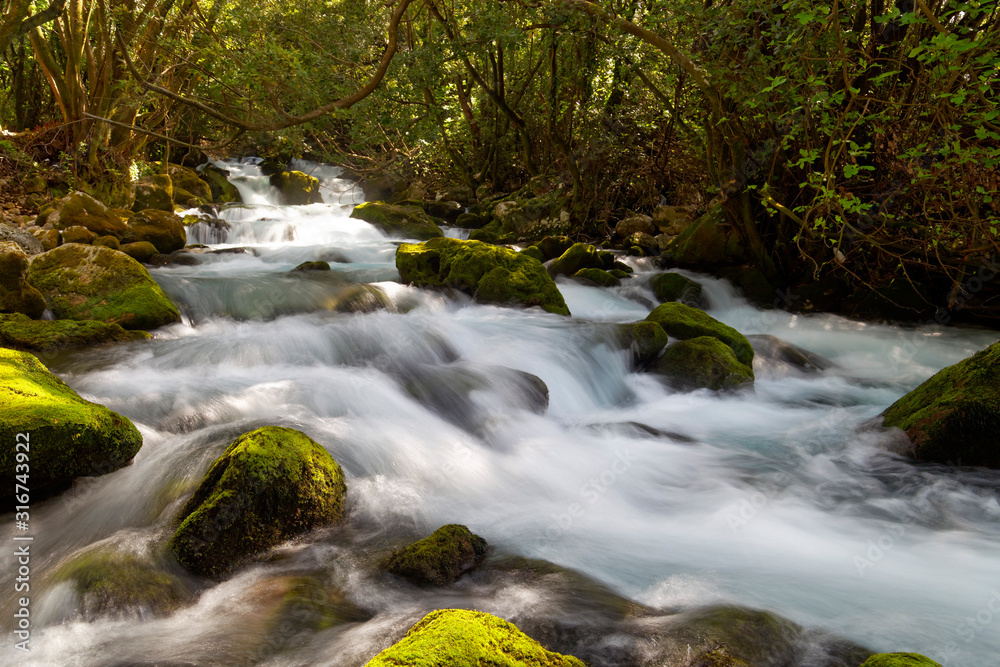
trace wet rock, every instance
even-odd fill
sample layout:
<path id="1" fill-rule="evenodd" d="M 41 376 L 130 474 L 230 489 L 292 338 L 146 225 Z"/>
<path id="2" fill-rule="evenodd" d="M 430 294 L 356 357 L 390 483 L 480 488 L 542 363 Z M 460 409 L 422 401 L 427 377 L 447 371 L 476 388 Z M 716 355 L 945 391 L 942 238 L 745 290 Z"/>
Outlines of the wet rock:
<path id="1" fill-rule="evenodd" d="M 173 199 L 174 203 L 191 207 L 213 202 L 212 192 L 209 184 L 202 179 L 197 171 L 191 168 L 173 164 L 168 164 L 168 172 L 173 185 Z M 191 206 L 190 202 L 192 198 L 201 200 L 199 204 Z"/>
<path id="2" fill-rule="evenodd" d="M 30 446 L 31 478 L 31 497 L 34 502 L 48 496 L 77 477 L 103 475 L 128 464 L 142 446 L 142 436 L 129 420 L 103 406 L 84 400 L 29 353 L 0 348 L 0 438 L 9 445 L 0 448 L 0 471 L 3 475 L 4 496 L 13 496 L 15 477 L 15 443 L 26 442 L 25 451 Z M 28 434 L 29 440 L 17 434 Z"/>
<path id="3" fill-rule="evenodd" d="M 218 203 L 242 203 L 242 198 L 237 187 L 228 180 L 229 171 L 221 169 L 211 164 L 207 164 L 198 173 L 201 179 L 205 181 L 209 186 L 213 202 Z"/>
<path id="4" fill-rule="evenodd" d="M 645 319 L 659 323 L 667 334 L 678 339 L 685 339 L 706 336 L 717 338 L 732 349 L 740 363 L 748 366 L 752 365 L 754 352 L 748 340 L 738 331 L 720 322 L 701 310 L 676 302 L 659 305 Z"/>
<path id="5" fill-rule="evenodd" d="M 126 254 L 106 248 L 76 244 L 67 244 L 31 258 L 28 277 L 30 284 L 41 292 L 48 305 L 59 319 L 95 320 L 119 324 L 126 329 L 151 329 L 181 320 L 179 312 L 149 275 L 144 267 Z"/>
<path id="6" fill-rule="evenodd" d="M 746 258 L 742 240 L 730 224 L 726 222 L 724 212 L 721 206 L 716 206 L 699 218 L 678 235 L 663 254 L 669 257 L 676 266 L 685 267 L 703 271 L 707 267 L 737 264 L 743 264 Z"/>
<path id="7" fill-rule="evenodd" d="M 283 171 L 272 174 L 269 178 L 270 184 L 279 190 L 283 204 L 290 205 L 305 205 L 323 202 L 318 179 L 302 172 L 294 171 Z"/>
<path id="8" fill-rule="evenodd" d="M 441 527 L 429 536 L 394 552 L 386 562 L 385 567 L 388 572 L 417 584 L 439 586 L 443 586 L 454 582 L 463 574 L 477 566 L 485 558 L 487 550 L 486 540 L 474 534 L 465 526 L 452 524 Z"/>
<path id="9" fill-rule="evenodd" d="M 753 385 L 754 375 L 752 369 L 738 360 L 730 347 L 716 338 L 709 336 L 701 336 L 677 342 L 667 347 L 662 354 L 650 367 L 650 371 L 666 378 L 674 386 L 681 390 L 709 389 L 717 391 L 737 389 Z"/>
<path id="10" fill-rule="evenodd" d="M 151 335 L 142 331 L 129 331 L 116 324 L 91 321 L 57 320 L 36 320 L 22 314 L 0 314 L 0 345 L 15 349 L 34 352 L 83 347 L 148 339 Z"/>
<path id="11" fill-rule="evenodd" d="M 293 268 L 292 271 L 298 272 L 315 271 L 331 271 L 330 263 L 323 261 L 306 261 Z"/>
<path id="12" fill-rule="evenodd" d="M 210 468 L 194 494 L 183 507 L 178 518 L 179 525 L 170 541 L 170 548 L 184 567 L 196 574 L 212 577 L 224 576 L 252 557 L 304 532 L 342 519 L 346 489 L 342 470 L 325 449 L 303 433 L 292 429 L 268 426 L 245 434 L 236 439 Z"/>
<path id="13" fill-rule="evenodd" d="M 186 230 L 180 218 L 172 212 L 153 210 L 145 210 L 134 214 L 129 218 L 127 230 L 122 237 L 122 241 L 127 244 L 139 242 L 149 242 L 161 253 L 168 254 L 184 248 L 187 238 Z"/>
<path id="14" fill-rule="evenodd" d="M 81 226 L 86 228 L 97 235 L 112 235 L 120 238 L 126 230 L 125 222 L 102 203 L 85 193 L 77 191 L 45 207 L 40 213 L 36 223 L 40 226 L 50 224 L 55 230 L 64 230 L 70 227 Z"/>
<path id="15" fill-rule="evenodd" d="M 677 273 L 663 273 L 653 277 L 650 282 L 650 286 L 661 303 L 677 301 L 696 307 L 701 307 L 705 305 L 702 296 L 702 286 L 697 282 Z"/>
<path id="16" fill-rule="evenodd" d="M 941 667 L 940 664 L 920 654 L 912 653 L 881 653 L 872 656 L 861 665 L 861 667 Z"/>
<path id="17" fill-rule="evenodd" d="M 377 286 L 364 284 L 356 284 L 339 291 L 332 302 L 327 304 L 327 308 L 335 312 L 348 313 L 368 313 L 380 310 L 392 310 L 393 306 L 392 301 L 384 291 Z"/>
<path id="18" fill-rule="evenodd" d="M 30 256 L 44 252 L 43 243 L 31 232 L 0 222 L 0 242 L 12 242 L 18 245 L 26 255 Z M 56 234 L 58 238 L 58 232 Z"/>
<path id="19" fill-rule="evenodd" d="M 539 262 L 516 251 L 475 241 L 463 241 L 447 238 L 436 238 L 421 244 L 401 244 L 397 250 L 396 263 L 402 282 L 419 286 L 451 287 L 467 291 L 482 303 L 536 305 L 556 314 L 568 315 L 569 311 L 555 284 Z"/>
<path id="20" fill-rule="evenodd" d="M 455 222 L 462 212 L 463 208 L 457 201 L 440 200 L 426 202 L 424 207 L 427 213 L 433 217 Z"/>
<path id="21" fill-rule="evenodd" d="M 778 366 L 804 373 L 816 373 L 830 368 L 835 364 L 826 358 L 776 337 L 768 335 L 750 335 L 746 337 L 753 346 L 755 354 L 755 360 L 761 360 L 771 367 Z"/>
<path id="22" fill-rule="evenodd" d="M 456 219 L 454 224 L 458 227 L 470 229 L 478 229 L 484 226 L 487 222 L 486 218 L 483 217 L 476 213 L 470 212 L 460 213 Z"/>
<path id="23" fill-rule="evenodd" d="M 534 245 L 541 251 L 544 261 L 546 261 L 557 258 L 567 251 L 574 245 L 574 241 L 566 236 L 546 236 Z"/>
<path id="24" fill-rule="evenodd" d="M 585 268 L 576 272 L 572 277 L 579 282 L 601 287 L 613 287 L 621 285 L 620 279 L 607 271 L 597 268 Z"/>
<path id="25" fill-rule="evenodd" d="M 166 174 L 157 174 L 140 178 L 135 185 L 135 196 L 131 211 L 137 212 L 149 209 L 164 211 L 173 213 L 174 208 L 173 197 L 174 189 L 171 177 Z"/>
<path id="26" fill-rule="evenodd" d="M 655 322 L 644 321 L 635 323 L 617 325 L 617 341 L 622 348 L 631 351 L 634 367 L 641 369 L 646 367 L 654 361 L 669 342 L 668 336 L 661 326 Z"/>
<path id="27" fill-rule="evenodd" d="M 454 609 L 447 609 L 432 612 L 411 628 L 403 639 L 373 658 L 367 663 L 368 667 L 387 667 L 405 665 L 412 667 L 433 667 L 439 665 L 454 667 L 479 667 L 485 665 L 494 665 L 508 667 L 585 667 L 583 662 L 575 658 L 548 651 L 513 625 L 502 619 L 482 612 Z"/>
<path id="28" fill-rule="evenodd" d="M 36 319 L 43 315 L 46 305 L 43 295 L 28 282 L 29 257 L 18 244 L 10 241 L 0 241 L 0 313 L 20 313 Z"/>
<path id="29" fill-rule="evenodd" d="M 973 356 L 942 370 L 894 403 L 882 413 L 884 426 L 902 428 L 912 444 L 911 454 L 918 460 L 1000 468 L 1000 448 L 996 435 L 1000 426 L 1000 343 L 995 343 Z"/>
<path id="30" fill-rule="evenodd" d="M 627 237 L 623 243 L 623 247 L 629 255 L 638 256 L 654 256 L 660 253 L 659 244 L 653 236 L 644 232 L 635 232 Z"/>
<path id="31" fill-rule="evenodd" d="M 548 273 L 553 276 L 562 275 L 572 276 L 582 269 L 592 268 L 603 269 L 604 263 L 597 250 L 593 245 L 582 243 L 576 243 L 570 247 L 561 255 L 550 262 L 547 266 Z"/>
<path id="32" fill-rule="evenodd" d="M 425 240 L 443 236 L 440 229 L 427 214 L 419 206 L 401 206 L 389 204 L 382 202 L 366 202 L 355 207 L 350 217 L 362 220 L 377 227 L 389 236 Z"/>

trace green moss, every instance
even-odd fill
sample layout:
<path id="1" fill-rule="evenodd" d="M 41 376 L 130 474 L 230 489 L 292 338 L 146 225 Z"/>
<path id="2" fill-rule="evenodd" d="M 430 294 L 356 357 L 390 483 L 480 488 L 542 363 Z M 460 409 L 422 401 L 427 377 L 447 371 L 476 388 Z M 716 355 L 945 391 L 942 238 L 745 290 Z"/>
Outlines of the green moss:
<path id="1" fill-rule="evenodd" d="M 325 449 L 303 433 L 292 429 L 269 426 L 245 434 L 236 439 L 212 465 L 198 488 L 182 509 L 178 519 L 179 525 L 170 542 L 171 549 L 182 565 L 193 573 L 214 577 L 223 576 L 252 556 L 313 528 L 342 519 L 346 488 L 342 470 Z"/>
<path id="2" fill-rule="evenodd" d="M 576 658 L 548 651 L 509 622 L 483 612 L 453 609 L 433 611 L 412 627 L 404 638 L 369 661 L 366 667 L 522 667 L 584 667 L 584 663 Z"/>
<path id="3" fill-rule="evenodd" d="M 32 257 L 29 268 L 29 282 L 42 293 L 58 319 L 95 320 L 118 324 L 127 329 L 151 329 L 180 320 L 179 312 L 140 264 L 124 253 L 100 247 L 69 244 Z"/>
<path id="4" fill-rule="evenodd" d="M 294 171 L 283 171 L 272 174 L 269 179 L 270 184 L 280 191 L 283 203 L 289 205 L 304 205 L 318 203 L 322 203 L 322 197 L 320 193 L 318 179 L 302 172 Z"/>
<path id="5" fill-rule="evenodd" d="M 977 465 L 1000 468 L 1000 449 L 996 436 L 1000 423 L 1000 343 L 996 343 L 969 358 L 942 370 L 890 406 L 882 415 L 884 426 L 902 428 L 914 444 L 914 455 L 921 460 L 941 462 L 960 462 L 965 465 Z"/>
<path id="6" fill-rule="evenodd" d="M 77 225 L 62 229 L 62 237 L 63 243 L 71 243 L 92 244 L 98 238 L 97 234 L 82 226 Z"/>
<path id="7" fill-rule="evenodd" d="M 743 246 L 738 234 L 729 226 L 725 224 L 725 214 L 721 206 L 715 206 L 694 222 L 672 241 L 663 254 L 670 256 L 674 264 L 695 269 L 728 264 L 742 264 L 745 258 Z"/>
<path id="8" fill-rule="evenodd" d="M 151 335 L 143 331 L 129 331 L 116 324 L 91 321 L 53 320 L 33 320 L 22 314 L 0 315 L 0 346 L 29 351 L 52 351 L 58 349 L 93 346 L 114 343 L 148 339 Z"/>
<path id="9" fill-rule="evenodd" d="M 922 655 L 914 653 L 880 653 L 872 656 L 861 665 L 861 667 L 941 667 L 940 664 Z"/>
<path id="10" fill-rule="evenodd" d="M 470 212 L 466 212 L 458 215 L 455 224 L 456 226 L 469 229 L 478 229 L 485 225 L 487 221 L 485 218 L 476 213 Z"/>
<path id="11" fill-rule="evenodd" d="M 661 303 L 678 301 L 695 306 L 703 305 L 702 292 L 702 285 L 688 278 L 677 273 L 662 273 L 652 278 L 649 285 Z"/>
<path id="12" fill-rule="evenodd" d="M 350 602 L 347 595 L 323 581 L 313 577 L 303 576 L 299 577 L 282 577 L 288 581 L 287 590 L 269 622 L 269 644 L 280 646 L 287 643 L 289 636 L 302 632 L 313 633 L 345 623 L 354 622 L 363 622 L 371 619 L 372 615 Z"/>
<path id="13" fill-rule="evenodd" d="M 81 612 L 85 620 L 92 620 L 97 617 L 111 615 L 134 614 L 144 615 L 149 613 L 164 615 L 178 608 L 189 596 L 180 579 L 131 554 L 93 552 L 81 555 L 59 569 L 55 575 L 55 581 L 72 581 L 81 599 Z"/>
<path id="14" fill-rule="evenodd" d="M 174 188 L 173 201 L 179 204 L 184 204 L 192 197 L 203 200 L 208 203 L 214 202 L 210 185 L 204 181 L 194 169 L 168 163 L 168 171 Z"/>
<path id="15" fill-rule="evenodd" d="M 311 271 L 331 271 L 330 263 L 323 261 L 306 261 L 296 266 L 292 271 L 300 272 Z"/>
<path id="16" fill-rule="evenodd" d="M 576 279 L 603 287 L 612 287 L 620 285 L 620 279 L 605 270 L 596 268 L 584 268 L 572 275 Z"/>
<path id="17" fill-rule="evenodd" d="M 119 250 L 137 261 L 144 263 L 149 262 L 151 258 L 159 253 L 156 247 L 151 243 L 147 241 L 138 241 L 140 242 L 127 243 L 120 246 Z"/>
<path id="18" fill-rule="evenodd" d="M 383 202 L 366 202 L 355 207 L 350 217 L 362 220 L 377 227 L 390 236 L 426 240 L 443 236 L 442 232 L 425 211 L 418 206 L 404 206 L 387 204 Z"/>
<path id="19" fill-rule="evenodd" d="M 109 248 L 113 250 L 119 250 L 120 246 L 119 239 L 113 236 L 107 235 L 109 236 L 102 236 L 97 238 L 93 241 L 93 245 Z"/>
<path id="20" fill-rule="evenodd" d="M 171 177 L 166 174 L 157 174 L 141 178 L 135 185 L 135 198 L 131 209 L 136 212 L 150 209 L 173 212 L 173 183 Z"/>
<path id="21" fill-rule="evenodd" d="M 573 246 L 574 242 L 568 236 L 546 236 L 535 244 L 541 251 L 546 261 L 560 256 Z"/>
<path id="22" fill-rule="evenodd" d="M 396 263 L 403 282 L 423 286 L 448 286 L 468 291 L 479 301 L 484 303 L 537 305 L 550 312 L 568 316 L 569 311 L 561 294 L 549 275 L 537 260 L 512 250 L 475 241 L 463 241 L 446 238 L 438 238 L 419 244 L 401 244 L 397 250 Z"/>
<path id="23" fill-rule="evenodd" d="M 425 584 L 441 586 L 454 582 L 465 572 L 470 570 L 479 564 L 486 555 L 487 545 L 486 540 L 474 534 L 466 526 L 450 524 L 441 527 L 429 536 L 393 553 L 386 563 L 386 570 L 393 574 L 418 584 Z"/>
<path id="24" fill-rule="evenodd" d="M 35 288 L 30 285 L 27 280 L 29 261 L 27 255 L 16 242 L 4 241 L 0 243 L 0 313 L 22 313 L 33 318 L 41 317 L 44 312 L 46 305 L 43 295 Z"/>
<path id="25" fill-rule="evenodd" d="M 669 342 L 667 334 L 660 325 L 654 322 L 643 321 L 638 323 L 622 324 L 617 326 L 617 339 L 620 346 L 631 351 L 635 367 L 644 368 L 654 361 Z"/>
<path id="26" fill-rule="evenodd" d="M 554 276 L 559 275 L 565 275 L 572 276 L 582 269 L 589 268 L 603 269 L 603 261 L 597 254 L 597 250 L 592 244 L 576 243 L 569 248 L 561 255 L 552 261 L 548 268 L 549 273 Z"/>
<path id="27" fill-rule="evenodd" d="M 182 220 L 175 213 L 158 210 L 147 210 L 132 214 L 128 221 L 128 229 L 122 237 L 122 241 L 127 244 L 142 242 L 151 243 L 159 253 L 167 254 L 184 248 L 186 241 L 186 230 Z"/>
<path id="28" fill-rule="evenodd" d="M 228 172 L 209 164 L 204 167 L 199 173 L 199 177 L 207 183 L 210 189 L 213 201 L 217 203 L 242 203 L 242 198 L 237 188 L 227 178 Z"/>
<path id="29" fill-rule="evenodd" d="M 13 491 L 16 460 L 14 443 L 17 433 L 28 433 L 30 440 L 30 485 L 33 500 L 48 495 L 59 486 L 77 477 L 106 474 L 127 464 L 141 447 L 142 439 L 138 431 L 128 419 L 97 404 L 84 400 L 30 354 L 0 347 L 0 442 L 9 443 L 0 449 L 0 472 L 3 476 L 7 496 Z"/>
<path id="30" fill-rule="evenodd" d="M 750 367 L 739 362 L 731 348 L 721 341 L 711 336 L 700 336 L 675 343 L 667 348 L 651 367 L 651 371 L 668 378 L 672 384 L 682 389 L 694 389 L 705 388 L 715 390 L 723 390 L 736 389 L 754 383 L 754 374 Z"/>
<path id="31" fill-rule="evenodd" d="M 540 249 L 536 246 L 528 246 L 520 252 L 526 256 L 531 257 L 535 259 L 540 262 L 544 262 L 545 259 Z"/>
<path id="32" fill-rule="evenodd" d="M 687 667 L 750 667 L 747 662 L 732 656 L 726 647 L 720 647 L 701 654 L 694 659 Z"/>
<path id="33" fill-rule="evenodd" d="M 81 226 L 98 235 L 113 235 L 119 238 L 125 230 L 125 223 L 103 204 L 86 193 L 80 192 L 73 192 L 54 204 L 54 210 L 45 217 L 45 222 L 51 223 L 55 229 L 60 230 L 75 226 Z"/>
<path id="34" fill-rule="evenodd" d="M 733 351 L 741 364 L 751 366 L 754 354 L 752 346 L 743 334 L 713 318 L 703 311 L 681 303 L 673 302 L 659 305 L 646 317 L 647 321 L 658 322 L 671 337 L 685 339 L 703 336 L 711 336 L 727 344 Z"/>

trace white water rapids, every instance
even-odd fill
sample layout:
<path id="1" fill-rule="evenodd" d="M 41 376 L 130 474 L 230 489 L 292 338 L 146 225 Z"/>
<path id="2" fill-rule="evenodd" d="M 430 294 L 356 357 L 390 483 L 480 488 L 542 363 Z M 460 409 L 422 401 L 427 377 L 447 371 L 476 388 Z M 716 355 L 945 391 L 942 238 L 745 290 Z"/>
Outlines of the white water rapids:
<path id="1" fill-rule="evenodd" d="M 228 163 L 246 204 L 220 210 L 230 227 L 225 235 L 202 224 L 190 230 L 189 241 L 210 244 L 200 264 L 156 269 L 150 272 L 182 309 L 186 322 L 157 331 L 153 341 L 72 353 L 47 362 L 74 390 L 134 420 L 145 440 L 133 464 L 33 507 L 35 592 L 33 650 L 27 660 L 2 647 L 4 664 L 54 665 L 179 664 L 358 665 L 387 645 L 387 637 L 431 607 L 457 604 L 448 592 L 435 599 L 380 586 L 342 545 L 346 538 L 383 546 L 400 535 L 419 537 L 446 523 L 463 523 L 501 552 L 542 559 L 583 572 L 620 593 L 655 608 L 675 610 L 722 602 L 764 609 L 877 650 L 921 652 L 950 667 L 1000 665 L 1000 583 L 1000 472 L 911 463 L 886 451 L 887 437 L 871 419 L 934 372 L 997 340 L 995 332 L 941 327 L 904 328 L 861 323 L 830 315 L 803 316 L 751 307 L 724 282 L 701 276 L 713 316 L 747 334 L 771 334 L 826 357 L 836 366 L 810 376 L 758 359 L 756 391 L 742 394 L 675 393 L 649 375 L 630 372 L 627 354 L 612 346 L 612 323 L 642 320 L 656 303 L 646 285 L 654 270 L 649 260 L 632 261 L 638 276 L 611 290 L 558 281 L 574 317 L 476 304 L 468 299 L 400 285 L 393 261 L 396 241 L 348 215 L 361 196 L 330 167 L 316 167 L 326 204 L 282 207 L 254 164 Z M 277 550 L 277 555 L 199 593 L 197 599 L 165 617 L 84 620 L 75 616 L 73 593 L 44 575 L 94 544 L 144 554 L 161 550 L 179 506 L 234 436 L 266 423 L 299 428 L 329 449 L 348 475 L 348 527 L 318 532 Z M 275 604 L 268 582 L 298 566 L 334 569 L 345 597 L 373 617 L 314 633 L 257 662 L 254 644 Z M 513 585 L 481 596 L 481 608 L 500 614 L 559 614 L 541 589 Z M 353 313 L 336 310 L 358 282 L 382 288 L 393 307 Z M 544 415 L 530 409 L 518 377 L 507 369 L 530 372 L 546 383 L 551 401 Z M 13 591 L 10 548 L 0 558 L 0 587 Z M 289 273 L 301 261 L 329 260 L 330 272 Z"/>

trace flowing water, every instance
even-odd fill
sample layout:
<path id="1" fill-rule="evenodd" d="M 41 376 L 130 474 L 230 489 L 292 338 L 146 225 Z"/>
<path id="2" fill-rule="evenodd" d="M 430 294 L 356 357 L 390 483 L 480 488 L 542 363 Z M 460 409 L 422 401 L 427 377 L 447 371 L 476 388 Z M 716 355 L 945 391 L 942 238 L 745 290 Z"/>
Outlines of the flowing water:
<path id="1" fill-rule="evenodd" d="M 872 420 L 891 402 L 940 369 L 997 340 L 995 332 L 936 327 L 904 328 L 754 309 L 723 281 L 701 276 L 712 315 L 748 334 L 772 334 L 830 360 L 831 368 L 809 374 L 757 355 L 754 393 L 676 393 L 648 375 L 630 371 L 628 355 L 612 345 L 614 323 L 641 320 L 655 304 L 646 285 L 655 268 L 646 260 L 632 260 L 638 276 L 613 290 L 558 282 L 574 317 L 476 304 L 461 295 L 419 290 L 396 283 L 395 241 L 348 215 L 362 196 L 332 168 L 298 165 L 322 179 L 325 204 L 282 207 L 254 163 L 228 163 L 246 204 L 219 211 L 227 225 L 201 223 L 189 229 L 189 242 L 205 243 L 196 264 L 158 268 L 150 273 L 182 308 L 185 322 L 157 331 L 154 341 L 43 359 L 79 393 L 133 419 L 145 441 L 132 466 L 99 478 L 81 480 L 71 491 L 34 507 L 33 650 L 27 659 L 0 652 L 10 664 L 63 665 L 160 664 L 360 665 L 429 609 L 450 606 L 472 606 L 529 623 L 583 613 L 546 579 L 479 578 L 436 593 L 386 583 L 371 564 L 378 554 L 447 523 L 465 523 L 500 553 L 542 559 L 582 572 L 624 596 L 667 613 L 722 603 L 765 609 L 877 650 L 918 650 L 949 666 L 1000 665 L 1000 472 L 912 463 L 886 451 L 891 439 Z M 236 435 L 266 423 L 299 428 L 324 445 L 345 469 L 349 490 L 348 522 L 282 546 L 269 557 L 217 586 L 179 574 L 191 598 L 175 612 L 121 618 L 80 615 L 75 589 L 54 574 L 72 556 L 96 549 L 133 553 L 160 563 L 173 516 L 210 464 Z M 337 589 L 342 623 L 327 628 L 275 630 L 274 618 L 293 578 L 307 572 Z M 1 586 L 12 591 L 13 559 L 7 549 L 0 560 Z M 538 391 L 523 372 L 542 378 L 549 391 L 548 410 L 540 409 Z M 330 272 L 290 272 L 299 262 L 329 260 Z"/>

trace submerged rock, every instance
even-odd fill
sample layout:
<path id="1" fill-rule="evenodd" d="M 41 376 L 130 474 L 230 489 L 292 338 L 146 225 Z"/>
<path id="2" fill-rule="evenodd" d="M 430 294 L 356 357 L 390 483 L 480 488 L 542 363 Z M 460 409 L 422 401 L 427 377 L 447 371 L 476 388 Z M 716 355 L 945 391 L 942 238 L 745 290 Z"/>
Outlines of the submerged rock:
<path id="1" fill-rule="evenodd" d="M 944 369 L 898 400 L 882 413 L 884 426 L 901 428 L 912 443 L 912 454 L 917 460 L 1000 468 L 1000 446 L 996 436 L 1000 428 L 1000 343 L 995 343 L 971 357 Z"/>
<path id="2" fill-rule="evenodd" d="M 881 653 L 872 656 L 861 665 L 861 667 L 942 667 L 939 663 L 922 655 L 914 653 Z"/>
<path id="3" fill-rule="evenodd" d="M 330 264 L 325 261 L 307 261 L 298 265 L 291 270 L 295 272 L 318 271 L 330 271 L 331 269 Z"/>
<path id="4" fill-rule="evenodd" d="M 126 254 L 106 248 L 76 244 L 67 244 L 32 258 L 29 267 L 29 282 L 40 291 L 58 319 L 96 320 L 119 324 L 126 329 L 152 329 L 181 320 L 179 312 L 149 275 L 144 267 Z"/>
<path id="5" fill-rule="evenodd" d="M 432 612 L 411 628 L 404 638 L 369 661 L 366 667 L 432 667 L 446 665 L 450 667 L 482 667 L 486 665 L 500 667 L 585 667 L 583 662 L 573 657 L 550 652 L 510 623 L 500 618 L 482 612 L 454 609 L 445 609 Z"/>
<path id="6" fill-rule="evenodd" d="M 827 369 L 835 365 L 831 361 L 817 354 L 771 335 L 758 334 L 746 336 L 755 350 L 755 361 L 761 361 L 765 364 L 778 367 L 785 367 L 803 373 L 816 373 Z"/>
<path id="7" fill-rule="evenodd" d="M 388 204 L 383 202 L 367 202 L 354 207 L 350 217 L 362 220 L 377 227 L 390 236 L 426 240 L 443 236 L 440 229 L 426 212 L 419 206 L 404 206 Z"/>
<path id="8" fill-rule="evenodd" d="M 122 242 L 126 244 L 141 242 L 149 242 L 156 248 L 159 253 L 168 254 L 184 248 L 187 238 L 186 229 L 181 219 L 172 212 L 156 210 L 146 210 L 133 214 L 129 219 L 127 225 L 128 229 L 122 237 Z"/>
<path id="9" fill-rule="evenodd" d="M 58 349 L 86 347 L 114 343 L 148 339 L 151 335 L 143 331 L 129 331 L 116 324 L 92 321 L 58 320 L 33 320 L 22 314 L 0 314 L 0 346 L 34 352 L 41 351 L 49 352 Z"/>
<path id="10" fill-rule="evenodd" d="M 485 558 L 487 550 L 486 540 L 474 534 L 465 526 L 452 524 L 441 527 L 429 536 L 393 553 L 386 563 L 386 571 L 417 584 L 443 586 L 454 582 L 463 574 L 477 566 Z"/>
<path id="11" fill-rule="evenodd" d="M 667 347 L 663 353 L 651 366 L 650 371 L 667 378 L 676 387 L 686 390 L 705 388 L 718 391 L 735 389 L 754 384 L 754 375 L 751 367 L 740 362 L 730 347 L 716 338 L 709 336 L 700 336 L 693 338 L 679 341 Z"/>
<path id="12" fill-rule="evenodd" d="M 106 474 L 128 464 L 141 447 L 142 437 L 133 424 L 126 418 L 102 406 L 85 400 L 49 371 L 32 354 L 0 348 L 0 438 L 6 445 L 0 449 L 0 471 L 3 475 L 4 495 L 9 497 L 14 490 L 15 470 L 20 475 L 25 469 L 16 469 L 17 459 L 16 452 L 28 452 L 30 460 L 30 486 L 32 501 L 52 494 L 60 486 L 80 476 L 94 476 Z M 22 448 L 15 443 L 25 443 Z"/>
<path id="13" fill-rule="evenodd" d="M 339 521 L 343 516 L 346 487 L 342 470 L 326 450 L 306 435 L 293 429 L 269 426 L 244 434 L 236 439 L 212 465 L 194 494 L 183 507 L 178 518 L 179 525 L 169 544 L 181 565 L 196 574 L 213 577 L 226 575 L 248 559 L 312 528 Z"/>
<path id="14" fill-rule="evenodd" d="M 476 241 L 463 241 L 447 238 L 438 238 L 419 244 L 401 244 L 396 253 L 396 264 L 403 282 L 421 286 L 446 286 L 461 289 L 472 294 L 476 300 L 485 303 L 535 305 L 555 314 L 569 315 L 569 311 L 561 294 L 552 279 L 538 261 L 513 250 Z"/>
<path id="15" fill-rule="evenodd" d="M 720 322 L 701 310 L 676 302 L 659 305 L 646 317 L 647 321 L 658 322 L 671 337 L 682 339 L 709 336 L 720 340 L 732 349 L 740 363 L 748 366 L 752 365 L 754 353 L 753 348 L 745 336 L 733 328 Z"/>
<path id="16" fill-rule="evenodd" d="M 97 551 L 83 554 L 74 558 L 55 573 L 55 581 L 71 581 L 79 597 L 78 612 L 87 623 L 103 617 L 164 615 L 176 609 L 189 599 L 190 594 L 179 578 L 132 554 Z"/>
<path id="17" fill-rule="evenodd" d="M 0 313 L 21 313 L 32 318 L 40 318 L 44 312 L 46 305 L 43 295 L 28 282 L 28 271 L 29 261 L 28 256 L 17 243 L 9 241 L 0 241 Z"/>

